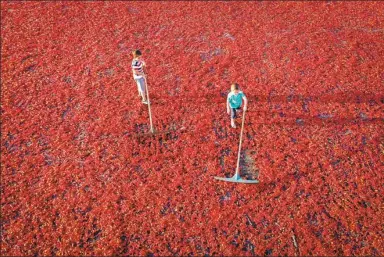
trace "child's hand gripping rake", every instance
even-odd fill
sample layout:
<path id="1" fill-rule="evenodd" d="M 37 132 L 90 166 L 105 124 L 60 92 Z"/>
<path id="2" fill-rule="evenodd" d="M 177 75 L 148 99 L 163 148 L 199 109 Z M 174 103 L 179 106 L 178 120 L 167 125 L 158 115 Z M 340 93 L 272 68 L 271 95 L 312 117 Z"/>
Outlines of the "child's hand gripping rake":
<path id="1" fill-rule="evenodd" d="M 215 179 L 229 182 L 244 183 L 254 183 L 252 184 L 259 183 L 259 181 L 257 180 L 249 180 L 241 179 L 239 172 L 240 160 L 241 148 L 243 131 L 244 125 L 246 109 L 245 111 L 244 109 L 242 119 L 242 123 L 240 137 L 239 147 L 238 154 L 238 158 L 237 163 L 236 172 L 234 176 L 230 178 L 216 177 L 214 177 Z"/>

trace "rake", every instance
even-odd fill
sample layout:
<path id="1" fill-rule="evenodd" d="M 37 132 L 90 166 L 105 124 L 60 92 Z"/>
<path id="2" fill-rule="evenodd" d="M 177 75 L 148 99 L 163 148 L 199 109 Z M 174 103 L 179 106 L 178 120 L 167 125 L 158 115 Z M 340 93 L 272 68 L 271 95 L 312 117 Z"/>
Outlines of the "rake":
<path id="1" fill-rule="evenodd" d="M 150 132 L 141 134 L 138 134 L 137 137 L 146 136 L 154 136 L 156 135 L 167 134 L 173 131 L 175 131 L 175 129 L 168 130 L 164 131 L 156 131 L 154 128 L 152 118 L 151 109 L 151 105 L 149 95 L 149 90 L 147 81 L 148 77 L 146 74 L 144 79 L 145 83 L 147 100 L 148 104 L 148 108 L 150 124 Z"/>
<path id="2" fill-rule="evenodd" d="M 224 177 L 213 177 L 217 180 L 219 180 L 229 182 L 241 183 L 254 184 L 259 183 L 259 181 L 257 180 L 249 180 L 243 179 L 241 178 L 239 173 L 240 159 L 241 148 L 243 131 L 244 126 L 245 116 L 246 111 L 244 109 L 242 119 L 242 123 L 240 137 L 239 148 L 238 153 L 238 157 L 236 171 L 234 176 L 230 178 Z"/>
<path id="3" fill-rule="evenodd" d="M 150 123 L 150 131 L 153 135 L 155 132 L 153 125 L 151 111 L 151 107 L 149 95 L 149 90 L 147 80 L 147 75 L 144 80 L 145 80 L 146 91 L 148 106 L 149 115 Z"/>

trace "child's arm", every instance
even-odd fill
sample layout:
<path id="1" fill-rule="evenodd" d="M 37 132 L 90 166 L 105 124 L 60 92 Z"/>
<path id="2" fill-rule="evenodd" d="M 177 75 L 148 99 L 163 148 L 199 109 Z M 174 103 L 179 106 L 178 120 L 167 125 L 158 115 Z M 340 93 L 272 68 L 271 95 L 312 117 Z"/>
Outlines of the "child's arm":
<path id="1" fill-rule="evenodd" d="M 248 100 L 247 99 L 245 95 L 243 95 L 244 105 L 243 110 L 246 111 L 247 109 Z"/>
<path id="2" fill-rule="evenodd" d="M 227 113 L 230 114 L 230 110 L 229 97 L 227 97 Z"/>
<path id="3" fill-rule="evenodd" d="M 132 61 L 131 69 L 132 67 L 132 72 L 134 75 L 138 75 L 138 74 L 136 70 L 133 62 Z"/>

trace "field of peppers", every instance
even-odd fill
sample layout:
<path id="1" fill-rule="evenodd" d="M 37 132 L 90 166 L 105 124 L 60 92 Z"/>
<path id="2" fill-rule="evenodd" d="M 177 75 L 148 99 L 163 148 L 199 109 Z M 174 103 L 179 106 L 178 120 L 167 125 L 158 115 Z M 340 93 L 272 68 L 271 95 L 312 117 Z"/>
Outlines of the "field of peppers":
<path id="1" fill-rule="evenodd" d="M 1 1 L 1 255 L 201 255 L 287 255 L 291 256 L 308 255 L 383 255 L 384 166 L 384 2 L 221 2 L 215 1 L 185 2 L 161 2 L 87 1 L 67 2 Z M 256 185 L 235 184 L 214 180 L 214 176 L 233 176 L 236 165 L 240 128 L 232 129 L 226 110 L 226 98 L 232 82 L 238 82 L 249 100 L 245 123 L 239 173 L 243 178 L 260 180 Z M 133 49 L 141 49 L 146 62 L 153 120 L 156 131 L 173 131 L 153 137 L 141 136 L 149 131 L 148 106 L 142 104 L 132 77 L 131 64 Z"/>

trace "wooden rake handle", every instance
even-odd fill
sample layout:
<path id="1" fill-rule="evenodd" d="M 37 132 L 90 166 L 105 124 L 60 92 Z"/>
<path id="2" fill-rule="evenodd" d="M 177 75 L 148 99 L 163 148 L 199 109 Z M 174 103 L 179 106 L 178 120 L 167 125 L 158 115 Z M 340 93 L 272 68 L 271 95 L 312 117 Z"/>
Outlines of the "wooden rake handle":
<path id="1" fill-rule="evenodd" d="M 149 90 L 147 81 L 148 77 L 146 74 L 144 78 L 145 82 L 146 92 L 148 105 L 148 109 L 150 121 L 150 127 L 151 133 L 154 133 L 153 123 L 152 120 L 151 109 L 149 95 Z"/>
<path id="2" fill-rule="evenodd" d="M 244 126 L 245 120 L 245 116 L 246 110 L 243 110 L 242 121 L 240 137 L 239 147 L 238 154 L 237 164 L 236 171 L 236 175 L 239 175 L 239 171 L 240 159 L 241 152 L 242 138 Z"/>

